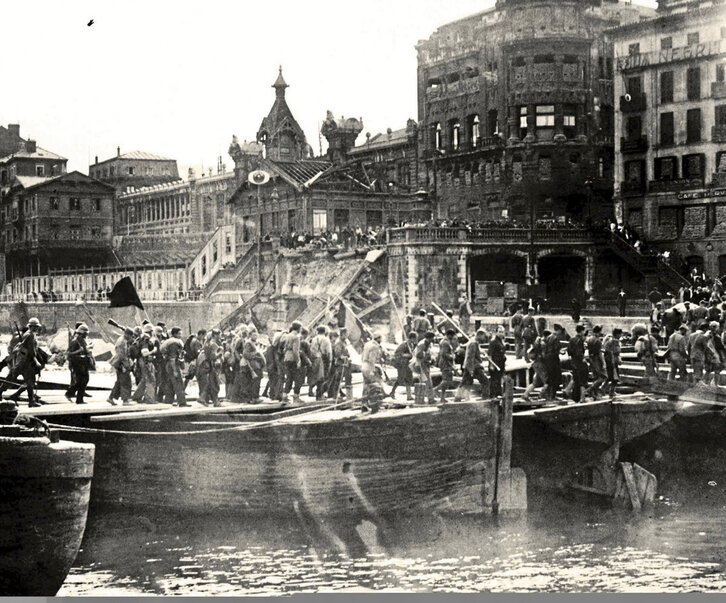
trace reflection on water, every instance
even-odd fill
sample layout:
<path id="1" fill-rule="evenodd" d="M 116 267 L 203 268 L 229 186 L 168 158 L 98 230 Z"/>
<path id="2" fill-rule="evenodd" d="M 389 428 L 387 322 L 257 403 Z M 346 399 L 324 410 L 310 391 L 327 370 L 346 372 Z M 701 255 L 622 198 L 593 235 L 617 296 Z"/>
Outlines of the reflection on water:
<path id="1" fill-rule="evenodd" d="M 684 509 L 662 500 L 650 514 L 636 518 L 609 511 L 558 505 L 517 520 L 424 517 L 393 520 L 386 526 L 384 546 L 379 528 L 365 521 L 354 527 L 329 521 L 325 531 L 334 531 L 346 545 L 348 553 L 335 552 L 312 540 L 310 531 L 293 519 L 264 522 L 227 517 L 212 519 L 143 516 L 137 513 L 117 512 L 91 515 L 81 554 L 59 595 L 276 595 L 301 592 L 380 591 L 413 592 L 550 591 L 573 592 L 669 592 L 726 590 L 724 573 L 726 548 L 722 536 L 726 527 L 726 506 Z"/>

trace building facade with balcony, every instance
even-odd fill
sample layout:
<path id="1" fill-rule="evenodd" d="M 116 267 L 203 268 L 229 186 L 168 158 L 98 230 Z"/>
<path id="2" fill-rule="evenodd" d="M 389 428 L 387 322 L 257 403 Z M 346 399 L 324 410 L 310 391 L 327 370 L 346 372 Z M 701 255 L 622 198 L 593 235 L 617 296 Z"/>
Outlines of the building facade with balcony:
<path id="1" fill-rule="evenodd" d="M 117 156 L 99 162 L 97 156 L 93 165 L 89 166 L 89 176 L 111 185 L 119 192 L 123 191 L 130 187 L 138 188 L 180 181 L 176 160 L 143 151 L 134 151 L 122 154 L 120 147 L 117 147 Z"/>
<path id="2" fill-rule="evenodd" d="M 113 262 L 112 242 L 113 232 L 113 208 L 114 188 L 75 171 L 48 178 L 33 176 L 15 176 L 13 182 L 4 188 L 0 202 L 0 228 L 5 258 L 6 280 L 47 274 L 51 268 L 95 266 Z"/>
<path id="3" fill-rule="evenodd" d="M 697 267 L 714 276 L 726 274 L 726 3 L 719 0 L 660 0 L 657 19 L 622 26 L 609 32 L 614 47 L 616 66 L 615 95 L 619 103 L 615 118 L 616 149 L 615 154 L 616 207 L 618 216 L 657 248 L 677 252 L 683 269 Z"/>
<path id="4" fill-rule="evenodd" d="M 494 8 L 443 26 L 418 45 L 418 104 L 422 162 L 420 177 L 436 197 L 439 217 L 456 217 L 476 220 L 511 219 L 522 221 L 569 218 L 579 220 L 606 218 L 612 215 L 613 115 L 613 68 L 611 46 L 602 34 L 607 28 L 649 17 L 654 11 L 631 3 L 603 0 L 498 0 Z"/>

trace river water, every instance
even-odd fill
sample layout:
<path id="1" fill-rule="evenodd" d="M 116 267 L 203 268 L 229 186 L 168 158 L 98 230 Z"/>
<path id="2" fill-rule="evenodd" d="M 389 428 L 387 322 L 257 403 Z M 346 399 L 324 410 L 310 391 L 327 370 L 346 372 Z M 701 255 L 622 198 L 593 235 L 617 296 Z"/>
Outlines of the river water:
<path id="1" fill-rule="evenodd" d="M 58 596 L 103 595 L 272 595 L 319 592 L 700 592 L 726 591 L 726 504 L 715 503 L 683 505 L 661 498 L 653 510 L 640 516 L 553 501 L 519 519 L 417 517 L 393 521 L 384 529 L 365 522 L 357 526 L 329 525 L 345 545 L 345 552 L 331 550 L 314 541 L 310 529 L 293 518 L 261 521 L 234 517 L 163 517 L 123 511 L 92 512 L 80 554 Z"/>

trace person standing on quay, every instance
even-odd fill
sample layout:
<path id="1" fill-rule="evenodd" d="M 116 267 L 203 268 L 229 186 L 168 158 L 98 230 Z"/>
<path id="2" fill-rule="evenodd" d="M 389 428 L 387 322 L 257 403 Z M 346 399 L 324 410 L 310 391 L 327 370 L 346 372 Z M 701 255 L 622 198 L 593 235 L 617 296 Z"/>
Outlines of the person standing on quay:
<path id="1" fill-rule="evenodd" d="M 555 324 L 553 333 L 544 339 L 544 362 L 547 372 L 548 400 L 554 400 L 558 390 L 562 382 L 562 370 L 560 360 L 560 352 L 562 344 L 563 329 L 561 325 Z"/>
<path id="2" fill-rule="evenodd" d="M 618 303 L 619 315 L 621 317 L 625 317 L 626 315 L 627 296 L 623 288 L 621 288 L 618 294 L 618 298 L 617 299 Z"/>
<path id="3" fill-rule="evenodd" d="M 468 297 L 464 295 L 461 303 L 458 310 L 459 318 L 459 325 L 462 331 L 466 334 L 470 334 L 470 320 L 473 313 Z"/>
<path id="4" fill-rule="evenodd" d="M 168 380 L 167 391 L 164 402 L 174 404 L 180 407 L 188 406 L 185 395 L 184 384 L 184 380 L 181 371 L 181 366 L 184 350 L 184 343 L 181 337 L 181 329 L 178 327 L 173 327 L 171 331 L 171 336 L 160 345 L 160 352 L 164 359 L 164 366 L 166 370 L 166 379 Z"/>
<path id="5" fill-rule="evenodd" d="M 406 391 L 407 401 L 413 400 L 411 392 L 411 386 L 413 383 L 413 376 L 410 364 L 416 348 L 416 341 L 417 337 L 415 332 L 410 332 L 407 339 L 396 348 L 393 359 L 393 365 L 397 372 L 397 377 L 388 396 L 393 397 L 398 386 L 405 386 Z"/>
<path id="6" fill-rule="evenodd" d="M 440 391 L 441 399 L 442 404 L 446 402 L 446 393 L 447 389 L 455 389 L 455 384 L 454 377 L 456 353 L 458 346 L 458 342 L 456 338 L 456 332 L 452 327 L 445 332 L 445 338 L 439 343 L 439 349 L 438 366 L 441 372 L 441 381 L 434 391 Z"/>
<path id="7" fill-rule="evenodd" d="M 424 385 L 425 389 L 424 395 L 428 398 L 430 404 L 435 404 L 434 394 L 431 373 L 432 359 L 431 346 L 434 340 L 435 335 L 432 331 L 428 331 L 418 343 L 414 352 L 415 364 L 419 373 L 419 382 Z"/>
<path id="8" fill-rule="evenodd" d="M 339 337 L 333 342 L 332 347 L 334 370 L 330 383 L 328 393 L 328 397 L 334 400 L 338 400 L 340 395 L 341 383 L 344 385 L 347 399 L 352 398 L 352 377 L 350 363 L 350 353 L 348 349 L 348 330 L 343 326 L 340 330 Z M 416 337 L 415 333 L 411 332 L 409 338 L 413 335 L 414 345 Z"/>
<path id="9" fill-rule="evenodd" d="M 689 337 L 688 339 L 688 326 L 682 323 L 676 332 L 672 333 L 668 339 L 666 355 L 667 354 L 670 367 L 670 371 L 668 376 L 668 380 L 675 380 L 677 375 L 679 376 L 681 381 L 688 382 L 687 362 Z"/>
<path id="10" fill-rule="evenodd" d="M 497 329 L 495 335 L 491 340 L 489 344 L 488 353 L 490 359 L 489 366 L 490 388 L 490 396 L 497 397 L 502 395 L 502 379 L 505 373 L 506 353 L 505 355 L 506 348 L 504 340 L 505 336 L 505 331 L 504 327 L 500 325 Z"/>
<path id="11" fill-rule="evenodd" d="M 7 379 L 12 382 L 21 374 L 27 389 L 29 407 L 38 407 L 42 405 L 35 397 L 35 384 L 36 376 L 42 367 L 42 364 L 38 357 L 38 348 L 36 335 L 41 329 L 41 322 L 35 317 L 29 319 L 26 329 L 13 345 L 9 346 L 10 366 L 10 372 Z M 5 389 L 6 383 L 1 383 L 0 388 L 0 393 Z"/>
<path id="12" fill-rule="evenodd" d="M 68 349 L 68 360 L 76 379 L 73 389 L 69 389 L 66 393 L 66 397 L 71 399 L 75 392 L 75 404 L 85 404 L 84 398 L 85 390 L 89 380 L 89 372 L 90 364 L 88 347 L 86 339 L 89 329 L 85 323 L 81 323 L 77 329 Z M 29 386 L 28 391 L 30 397 L 31 393 Z"/>
<path id="13" fill-rule="evenodd" d="M 572 398 L 576 403 L 582 401 L 584 394 L 584 390 L 587 386 L 588 368 L 585 359 L 585 327 L 582 325 L 576 325 L 576 335 L 568 342 L 567 349 L 571 364 L 573 384 L 572 394 Z"/>
<path id="14" fill-rule="evenodd" d="M 300 392 L 301 384 L 296 376 L 301 367 L 301 335 L 302 325 L 299 321 L 294 321 L 291 326 L 289 332 L 282 337 L 280 341 L 282 345 L 284 355 L 283 358 L 285 370 L 285 381 L 283 395 L 283 402 L 287 402 L 288 396 L 293 390 L 293 402 L 300 402 Z"/>
<path id="15" fill-rule="evenodd" d="M 129 347 L 134 338 L 134 332 L 131 328 L 126 328 L 123 333 L 117 340 L 115 344 L 115 353 L 109 364 L 116 370 L 116 381 L 107 401 L 115 406 L 115 400 L 120 398 L 124 404 L 129 403 L 131 396 L 131 372 L 133 368 L 133 364 L 129 354 Z"/>
<path id="16" fill-rule="evenodd" d="M 621 362 L 620 355 L 620 339 L 622 335 L 622 329 L 618 328 L 614 328 L 611 335 L 606 336 L 603 344 L 603 348 L 607 377 L 608 392 L 611 398 L 614 398 L 616 394 L 616 387 L 619 382 L 619 367 Z"/>
<path id="17" fill-rule="evenodd" d="M 600 390 L 607 380 L 607 374 L 605 370 L 605 363 L 602 348 L 602 326 L 596 325 L 593 329 L 592 334 L 587 338 L 586 342 L 588 353 L 588 359 L 591 370 L 593 374 L 593 383 L 588 389 L 586 393 L 594 399 L 598 399 Z"/>
<path id="18" fill-rule="evenodd" d="M 480 346 L 485 344 L 488 336 L 485 330 L 479 329 L 476 334 L 475 338 L 470 339 L 466 347 L 462 378 L 461 384 L 455 395 L 455 400 L 460 401 L 466 396 L 467 398 L 475 379 L 477 379 L 482 387 L 482 396 L 485 397 L 489 395 L 489 379 L 484 370 L 482 364 L 484 359 L 481 352 Z"/>
<path id="19" fill-rule="evenodd" d="M 516 310 L 510 321 L 510 327 L 514 337 L 515 351 L 515 355 L 517 359 L 523 358 L 524 352 L 523 329 L 523 320 L 524 318 L 521 311 L 521 307 L 517 306 Z"/>
<path id="20" fill-rule="evenodd" d="M 221 333 L 219 329 L 214 329 L 206 336 L 204 345 L 198 356 L 196 373 L 199 386 L 199 402 L 206 406 L 211 402 L 215 406 L 219 406 L 219 401 L 218 397 L 220 389 L 219 373 L 222 363 L 223 348 L 221 346 Z"/>

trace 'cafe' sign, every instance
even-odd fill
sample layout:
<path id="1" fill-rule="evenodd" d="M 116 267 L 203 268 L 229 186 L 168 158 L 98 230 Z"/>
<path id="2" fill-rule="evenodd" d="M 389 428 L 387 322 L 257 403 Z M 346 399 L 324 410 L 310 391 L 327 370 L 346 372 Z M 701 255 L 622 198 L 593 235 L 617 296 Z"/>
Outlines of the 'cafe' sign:
<path id="1" fill-rule="evenodd" d="M 661 64 L 693 59 L 705 57 L 720 54 L 722 40 L 719 39 L 714 41 L 699 43 L 688 46 L 623 56 L 617 58 L 617 71 L 623 71 L 647 67 L 651 65 Z"/>

